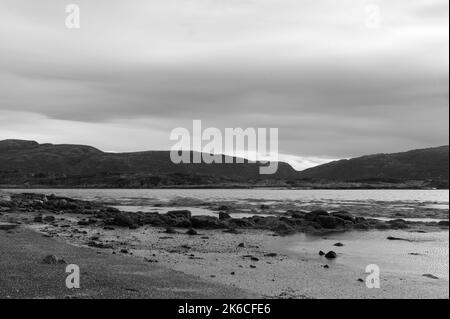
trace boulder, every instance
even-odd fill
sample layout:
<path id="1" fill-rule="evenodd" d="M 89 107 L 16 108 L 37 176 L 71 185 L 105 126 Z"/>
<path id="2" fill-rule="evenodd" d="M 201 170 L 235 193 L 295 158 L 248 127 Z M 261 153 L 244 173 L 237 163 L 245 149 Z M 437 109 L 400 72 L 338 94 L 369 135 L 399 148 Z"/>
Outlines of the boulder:
<path id="1" fill-rule="evenodd" d="M 136 224 L 136 220 L 129 215 L 127 215 L 123 213 L 119 213 L 114 217 L 113 222 L 114 224 L 121 227 L 128 227 L 132 226 Z"/>
<path id="2" fill-rule="evenodd" d="M 194 227 L 200 229 L 218 229 L 223 227 L 222 223 L 220 221 L 217 217 L 209 216 L 193 216 L 191 219 L 192 227 Z"/>
<path id="3" fill-rule="evenodd" d="M 227 213 L 223 212 L 219 212 L 219 220 L 227 220 L 231 219 L 231 216 Z"/>
<path id="4" fill-rule="evenodd" d="M 172 210 L 174 211 L 169 211 L 168 210 L 167 215 L 172 217 L 175 218 L 181 218 L 190 219 L 191 217 L 191 211 L 187 210 Z"/>
<path id="5" fill-rule="evenodd" d="M 439 221 L 438 224 L 440 226 L 449 226 L 449 221 L 448 220 L 446 221 Z"/>
<path id="6" fill-rule="evenodd" d="M 327 211 L 323 210 L 317 210 L 310 212 L 305 215 L 305 219 L 310 220 L 312 221 L 317 219 L 317 217 L 322 216 L 329 216 L 329 213 Z"/>
<path id="7" fill-rule="evenodd" d="M 193 235 L 198 235 L 197 231 L 191 228 L 185 233 L 188 235 L 195 236 Z"/>
<path id="8" fill-rule="evenodd" d="M 332 251 L 329 251 L 326 255 L 325 253 L 325 258 L 329 259 L 333 259 L 337 258 L 337 256 L 336 252 Z"/>
<path id="9" fill-rule="evenodd" d="M 339 212 L 335 212 L 331 213 L 332 216 L 340 218 L 344 220 L 351 221 L 349 222 L 355 223 L 356 219 L 357 218 L 350 213 L 345 211 L 337 211 Z"/>
<path id="10" fill-rule="evenodd" d="M 343 226 L 345 226 L 345 221 L 342 219 L 337 217 L 320 215 L 316 217 L 315 221 L 319 224 L 324 228 L 329 229 L 334 229 Z"/>

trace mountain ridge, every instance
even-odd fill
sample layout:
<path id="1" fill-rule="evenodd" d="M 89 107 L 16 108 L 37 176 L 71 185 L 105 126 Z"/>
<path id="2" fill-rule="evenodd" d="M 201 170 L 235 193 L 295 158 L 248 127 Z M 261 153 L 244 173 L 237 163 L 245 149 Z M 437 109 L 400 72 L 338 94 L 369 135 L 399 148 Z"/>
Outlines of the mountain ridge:
<path id="1" fill-rule="evenodd" d="M 395 153 L 380 153 L 335 161 L 297 172 L 288 163 L 279 162 L 278 171 L 273 175 L 259 175 L 259 169 L 262 163 L 246 161 L 242 163 L 224 164 L 174 164 L 170 159 L 170 151 L 146 151 L 119 153 L 104 152 L 94 147 L 85 145 L 39 143 L 35 141 L 9 139 L 0 141 L 0 185 L 7 187 L 90 187 L 146 188 L 202 185 L 208 187 L 220 187 L 237 184 L 244 187 L 263 186 L 298 187 L 344 187 L 363 187 L 384 184 L 401 185 L 409 181 L 419 181 L 419 187 L 429 187 L 448 188 L 448 161 L 449 145 Z"/>

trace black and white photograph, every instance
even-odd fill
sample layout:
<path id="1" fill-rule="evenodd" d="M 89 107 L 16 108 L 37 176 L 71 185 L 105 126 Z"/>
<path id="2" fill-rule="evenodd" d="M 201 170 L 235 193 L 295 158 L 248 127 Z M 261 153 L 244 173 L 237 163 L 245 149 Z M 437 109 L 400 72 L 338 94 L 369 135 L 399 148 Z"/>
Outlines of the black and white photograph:
<path id="1" fill-rule="evenodd" d="M 0 0 L 0 305 L 10 299 L 138 299 L 157 305 L 167 299 L 166 315 L 197 318 L 275 316 L 282 305 L 305 305 L 315 300 L 380 299 L 384 300 L 449 299 L 449 0 Z"/>

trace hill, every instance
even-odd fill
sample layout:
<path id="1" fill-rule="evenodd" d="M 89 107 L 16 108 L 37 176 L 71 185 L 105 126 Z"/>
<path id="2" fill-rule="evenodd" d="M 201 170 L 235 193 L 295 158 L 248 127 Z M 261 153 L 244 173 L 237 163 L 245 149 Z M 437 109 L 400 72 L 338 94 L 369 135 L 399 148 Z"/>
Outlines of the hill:
<path id="1" fill-rule="evenodd" d="M 449 168 L 449 146 L 441 146 L 441 147 L 413 150 L 405 152 L 389 154 L 378 154 L 359 157 L 346 160 L 341 160 L 332 162 L 305 170 L 300 173 L 300 178 L 315 181 L 348 182 L 381 182 L 398 183 L 408 181 L 427 181 L 437 187 L 444 187 L 448 188 Z"/>

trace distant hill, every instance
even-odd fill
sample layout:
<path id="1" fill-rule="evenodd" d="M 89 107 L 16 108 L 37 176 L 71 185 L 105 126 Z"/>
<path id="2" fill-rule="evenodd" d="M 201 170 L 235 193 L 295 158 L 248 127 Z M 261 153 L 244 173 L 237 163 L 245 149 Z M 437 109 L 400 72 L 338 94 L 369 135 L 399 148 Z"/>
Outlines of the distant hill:
<path id="1" fill-rule="evenodd" d="M 108 153 L 89 146 L 79 145 L 64 145 L 42 144 L 33 141 L 13 140 L 0 141 L 0 187 L 72 187 L 119 188 L 187 187 L 195 186 L 208 187 L 234 187 L 269 186 L 315 188 L 420 188 L 429 187 L 448 188 L 449 166 L 449 147 L 445 146 L 392 154 L 379 154 L 332 162 L 299 172 L 295 170 L 288 164 L 280 162 L 277 173 L 272 175 L 259 175 L 260 163 L 206 164 L 175 164 L 170 160 L 170 151 L 155 151 L 124 153 Z"/>
<path id="2" fill-rule="evenodd" d="M 170 151 L 156 151 L 125 153 L 108 153 L 89 146 L 77 145 L 64 145 L 42 144 L 33 141 L 11 140 L 0 141 L 0 185 L 68 187 L 154 187 L 176 185 L 212 185 L 218 183 L 255 183 L 264 179 L 279 180 L 294 178 L 297 172 L 289 165 L 285 163 L 279 163 L 277 174 L 272 175 L 259 175 L 260 163 L 255 163 L 211 164 L 175 164 L 170 160 Z"/>
<path id="3" fill-rule="evenodd" d="M 321 180 L 339 182 L 402 182 L 410 180 L 424 181 L 428 181 L 433 183 L 437 186 L 448 188 L 449 170 L 449 146 L 442 146 L 433 148 L 421 149 L 398 153 L 388 154 L 379 154 L 364 156 L 347 160 L 341 160 L 314 167 L 300 172 L 300 178 L 316 181 Z"/>

